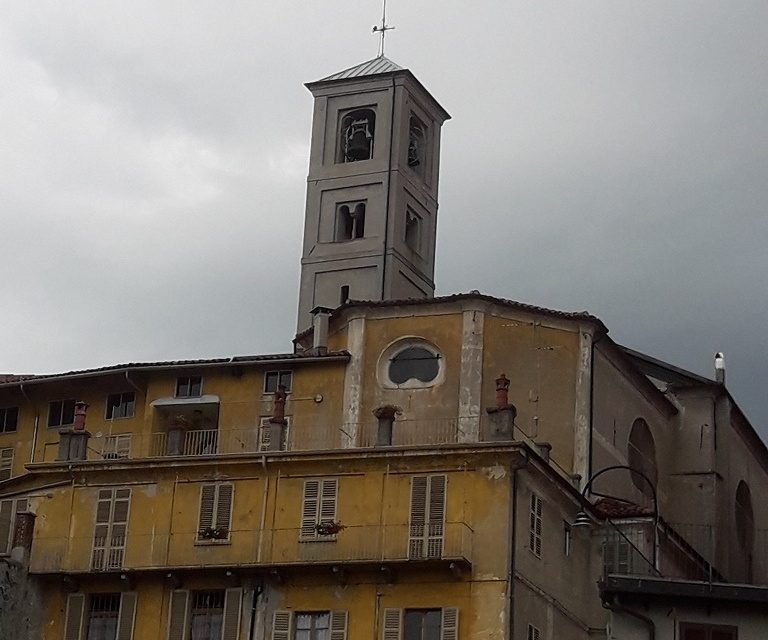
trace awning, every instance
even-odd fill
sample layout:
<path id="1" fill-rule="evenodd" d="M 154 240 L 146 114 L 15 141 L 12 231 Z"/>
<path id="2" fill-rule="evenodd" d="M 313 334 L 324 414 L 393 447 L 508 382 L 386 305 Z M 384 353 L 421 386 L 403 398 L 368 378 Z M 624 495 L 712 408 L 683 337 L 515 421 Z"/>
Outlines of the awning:
<path id="1" fill-rule="evenodd" d="M 210 394 L 207 394 L 195 397 L 167 397 L 159 398 L 151 402 L 149 406 L 156 407 L 190 406 L 220 404 L 220 400 L 218 395 Z"/>

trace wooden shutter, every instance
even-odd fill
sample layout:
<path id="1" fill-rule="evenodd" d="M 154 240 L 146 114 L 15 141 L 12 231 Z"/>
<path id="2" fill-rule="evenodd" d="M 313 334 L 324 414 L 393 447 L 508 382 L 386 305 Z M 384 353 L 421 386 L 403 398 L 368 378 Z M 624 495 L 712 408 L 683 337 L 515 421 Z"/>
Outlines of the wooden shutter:
<path id="1" fill-rule="evenodd" d="M 458 634 L 459 612 L 458 608 L 452 607 L 446 607 L 442 609 L 441 632 L 441 640 L 458 640 Z"/>
<path id="2" fill-rule="evenodd" d="M 318 521 L 320 489 L 320 481 L 316 480 L 306 480 L 304 484 L 303 499 L 301 517 L 300 539 L 305 540 L 314 540 L 317 536 L 316 525 Z"/>
<path id="3" fill-rule="evenodd" d="M 7 448 L 3 449 L 0 449 L 0 481 L 9 479 L 12 474 L 13 458 L 14 452 L 14 448 Z"/>
<path id="4" fill-rule="evenodd" d="M 443 549 L 445 513 L 446 475 L 435 475 L 433 476 L 414 476 L 411 481 L 411 494 L 409 536 L 408 555 L 409 559 L 441 558 Z"/>
<path id="5" fill-rule="evenodd" d="M 126 592 L 121 594 L 119 614 L 117 627 L 116 640 L 132 640 L 133 636 L 137 597 L 136 592 Z"/>
<path id="6" fill-rule="evenodd" d="M 221 640 L 238 640 L 241 620 L 241 606 L 243 590 L 240 588 L 231 588 L 226 590 L 225 594 L 224 609 Z"/>
<path id="7" fill-rule="evenodd" d="M 291 640 L 292 612 L 283 610 L 274 611 L 272 629 L 272 640 Z"/>
<path id="8" fill-rule="evenodd" d="M 215 527 L 218 529 L 226 529 L 228 539 L 231 526 L 231 519 L 233 495 L 233 484 L 222 484 L 217 486 L 217 493 Z"/>
<path id="9" fill-rule="evenodd" d="M 321 490 L 318 523 L 333 522 L 336 520 L 337 501 L 338 483 L 337 479 L 325 479 L 321 481 Z"/>
<path id="10" fill-rule="evenodd" d="M 171 594 L 168 622 L 168 640 L 185 640 L 187 625 L 189 597 L 189 591 L 185 590 L 174 590 Z"/>
<path id="11" fill-rule="evenodd" d="M 118 569 L 122 567 L 127 530 L 131 489 L 101 489 L 98 494 L 91 564 L 93 570 Z"/>
<path id="12" fill-rule="evenodd" d="M 400 608 L 385 608 L 383 614 L 382 636 L 382 640 L 401 640 L 402 634 L 403 610 Z"/>
<path id="13" fill-rule="evenodd" d="M 204 539 L 200 536 L 199 531 L 204 529 L 213 528 L 214 522 L 214 516 L 216 497 L 216 485 L 208 484 L 201 487 L 200 507 L 199 512 L 198 539 Z"/>
<path id="14" fill-rule="evenodd" d="M 428 518 L 427 545 L 426 554 L 428 558 L 441 558 L 443 553 L 444 529 L 445 516 L 446 476 L 442 475 L 434 475 L 428 477 Z"/>
<path id="15" fill-rule="evenodd" d="M 112 516 L 110 543 L 110 547 L 108 557 L 108 569 L 114 569 L 122 568 L 125 548 L 130 502 L 131 489 L 115 489 Z"/>
<path id="16" fill-rule="evenodd" d="M 330 611 L 330 640 L 346 640 L 347 635 L 348 617 L 348 611 Z"/>
<path id="17" fill-rule="evenodd" d="M 0 554 L 4 554 L 9 553 L 10 549 L 12 532 L 13 510 L 14 500 L 2 500 L 0 503 Z"/>
<path id="18" fill-rule="evenodd" d="M 67 599 L 66 611 L 64 627 L 64 640 L 81 640 L 83 616 L 85 607 L 85 595 L 80 592 L 75 594 L 70 594 Z"/>
<path id="19" fill-rule="evenodd" d="M 112 498 L 112 490 L 108 489 L 102 489 L 98 494 L 91 565 L 93 570 L 103 570 L 105 566 L 109 532 L 109 525 L 111 520 Z"/>
<path id="20" fill-rule="evenodd" d="M 529 548 L 533 551 L 536 556 L 540 556 L 542 549 L 542 511 L 543 501 L 534 492 L 531 495 L 529 532 Z"/>

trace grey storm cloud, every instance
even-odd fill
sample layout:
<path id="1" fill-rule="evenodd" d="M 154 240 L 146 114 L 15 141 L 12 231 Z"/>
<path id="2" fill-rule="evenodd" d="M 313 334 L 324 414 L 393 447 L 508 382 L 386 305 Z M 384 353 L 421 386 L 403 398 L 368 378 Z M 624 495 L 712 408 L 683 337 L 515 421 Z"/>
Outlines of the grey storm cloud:
<path id="1" fill-rule="evenodd" d="M 0 335 L 0 371 L 51 372 L 128 361 L 288 351 L 295 321 L 312 98 L 302 84 L 375 56 L 377 44 L 369 29 L 380 17 L 380 3 L 316 2 L 35 2 L 7 1 L 0 10 L 0 171 L 3 331 Z M 402 2 L 391 0 L 387 56 L 415 73 L 454 117 L 444 126 L 436 278 L 439 293 L 474 290 L 559 309 L 592 311 L 608 325 L 615 341 L 709 376 L 715 350 L 727 353 L 729 388 L 760 432 L 768 437 L 766 298 L 768 219 L 768 6 L 765 2 L 676 1 Z"/>

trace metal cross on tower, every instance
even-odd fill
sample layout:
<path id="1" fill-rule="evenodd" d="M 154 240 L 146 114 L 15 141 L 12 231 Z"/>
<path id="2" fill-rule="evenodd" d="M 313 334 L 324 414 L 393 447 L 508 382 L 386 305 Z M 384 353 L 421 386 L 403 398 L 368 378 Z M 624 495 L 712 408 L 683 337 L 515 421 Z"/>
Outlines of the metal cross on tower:
<path id="1" fill-rule="evenodd" d="M 395 29 L 395 27 L 386 24 L 386 0 L 383 0 L 383 8 L 381 24 L 379 25 L 375 25 L 372 30 L 372 33 L 380 33 L 380 37 L 379 56 L 383 56 L 384 54 L 385 37 L 386 31 Z"/>

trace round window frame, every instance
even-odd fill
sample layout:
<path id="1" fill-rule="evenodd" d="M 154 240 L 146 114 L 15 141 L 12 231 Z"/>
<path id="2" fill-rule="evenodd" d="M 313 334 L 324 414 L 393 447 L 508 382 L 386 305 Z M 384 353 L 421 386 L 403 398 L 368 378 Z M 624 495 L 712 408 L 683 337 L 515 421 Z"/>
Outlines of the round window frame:
<path id="1" fill-rule="evenodd" d="M 420 336 L 402 336 L 391 343 L 384 349 L 379 357 L 376 369 L 377 380 L 380 385 L 387 389 L 410 390 L 429 389 L 442 384 L 445 378 L 445 360 L 439 348 L 431 342 Z M 398 354 L 410 348 L 422 348 L 436 356 L 438 367 L 437 376 L 427 383 L 416 378 L 410 378 L 402 383 L 396 383 L 389 378 L 389 370 L 391 362 Z"/>

